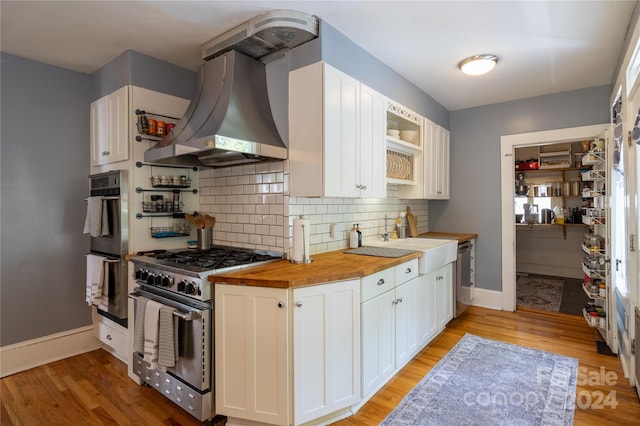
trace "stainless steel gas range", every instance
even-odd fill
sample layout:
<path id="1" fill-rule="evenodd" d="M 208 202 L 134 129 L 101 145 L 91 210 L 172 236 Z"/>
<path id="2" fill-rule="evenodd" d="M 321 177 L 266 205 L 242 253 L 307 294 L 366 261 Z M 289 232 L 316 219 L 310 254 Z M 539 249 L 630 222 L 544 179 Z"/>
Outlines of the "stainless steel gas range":
<path id="1" fill-rule="evenodd" d="M 283 253 L 219 246 L 206 250 L 158 250 L 142 253 L 132 259 L 138 288 L 129 296 L 135 300 L 134 329 L 133 372 L 145 383 L 159 391 L 202 422 L 215 416 L 213 368 L 213 289 L 207 278 L 209 275 L 247 268 L 283 259 Z"/>

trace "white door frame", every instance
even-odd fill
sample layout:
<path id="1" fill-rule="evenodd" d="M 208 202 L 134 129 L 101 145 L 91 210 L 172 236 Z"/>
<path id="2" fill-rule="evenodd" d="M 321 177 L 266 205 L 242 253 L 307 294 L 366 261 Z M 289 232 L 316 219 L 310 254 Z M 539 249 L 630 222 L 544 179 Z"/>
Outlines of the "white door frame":
<path id="1" fill-rule="evenodd" d="M 515 182 L 514 149 L 522 147 L 571 142 L 591 139 L 604 130 L 610 124 L 606 123 L 594 125 L 510 135 L 501 136 L 501 209 L 502 215 L 501 222 L 502 242 L 501 246 L 502 260 L 502 310 L 509 311 L 515 311 L 516 305 L 515 281 L 516 277 L 516 240 L 514 214 L 514 189 Z"/>

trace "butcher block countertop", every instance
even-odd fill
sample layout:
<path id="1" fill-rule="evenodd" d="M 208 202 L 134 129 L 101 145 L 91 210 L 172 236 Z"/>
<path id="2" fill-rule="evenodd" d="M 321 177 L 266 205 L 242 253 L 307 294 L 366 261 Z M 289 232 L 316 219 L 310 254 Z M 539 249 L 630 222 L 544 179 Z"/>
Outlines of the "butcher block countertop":
<path id="1" fill-rule="evenodd" d="M 403 263 L 422 256 L 422 252 L 415 252 L 395 258 L 350 254 L 343 253 L 347 250 L 336 251 L 312 255 L 312 262 L 307 264 L 295 264 L 286 260 L 278 261 L 233 272 L 221 274 L 209 275 L 208 280 L 212 283 L 222 283 L 277 288 L 292 288 L 342 280 L 357 279 Z"/>
<path id="2" fill-rule="evenodd" d="M 457 239 L 459 244 L 466 242 L 478 237 L 478 234 L 453 233 L 439 232 L 427 232 L 420 234 L 420 237 L 432 238 L 445 239 Z"/>

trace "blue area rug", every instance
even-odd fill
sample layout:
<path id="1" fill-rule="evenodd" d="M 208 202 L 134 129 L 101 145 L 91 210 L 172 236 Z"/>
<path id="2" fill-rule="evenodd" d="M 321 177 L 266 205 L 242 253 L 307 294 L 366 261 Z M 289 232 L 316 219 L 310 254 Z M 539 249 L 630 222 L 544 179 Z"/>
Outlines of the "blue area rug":
<path id="1" fill-rule="evenodd" d="M 432 425 L 436 426 L 485 425 L 543 425 L 564 426 L 573 424 L 576 392 L 577 359 L 483 338 L 466 334 L 456 345 L 421 381 L 380 425 Z"/>

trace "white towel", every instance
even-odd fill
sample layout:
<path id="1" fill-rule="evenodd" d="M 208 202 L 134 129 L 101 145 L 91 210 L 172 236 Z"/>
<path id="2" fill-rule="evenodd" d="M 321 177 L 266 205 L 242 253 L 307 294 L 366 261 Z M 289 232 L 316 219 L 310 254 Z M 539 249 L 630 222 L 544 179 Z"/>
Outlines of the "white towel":
<path id="1" fill-rule="evenodd" d="M 87 213 L 86 215 L 83 233 L 85 234 L 89 234 L 93 237 L 98 237 L 108 235 L 110 235 L 110 231 L 109 227 L 108 218 L 107 204 L 102 196 L 94 196 L 87 199 Z"/>
<path id="2" fill-rule="evenodd" d="M 150 299 L 140 296 L 136 299 L 135 308 L 134 333 L 134 352 L 142 354 L 144 353 L 144 337 L 145 315 L 146 305 Z"/>
<path id="3" fill-rule="evenodd" d="M 87 210 L 84 227 L 83 234 L 89 234 L 93 237 L 98 237 L 101 235 L 103 206 L 103 202 L 102 197 L 98 196 L 96 197 L 89 197 L 87 200 Z"/>
<path id="4" fill-rule="evenodd" d="M 144 323 L 144 360 L 150 364 L 150 368 L 154 369 L 158 367 L 158 346 L 159 324 L 159 315 L 160 309 L 163 305 L 157 302 L 150 300 L 146 305 Z"/>
<path id="5" fill-rule="evenodd" d="M 104 278 L 104 267 L 106 259 L 105 257 L 92 254 L 87 254 L 86 257 L 87 262 L 86 283 L 86 302 L 90 305 L 99 303 L 98 300 L 102 301 L 102 297 Z"/>
<path id="6" fill-rule="evenodd" d="M 173 314 L 176 310 L 169 306 L 162 306 L 160 310 L 159 319 L 159 323 L 158 364 L 162 367 L 174 367 L 177 359 L 177 342 L 178 320 Z"/>

